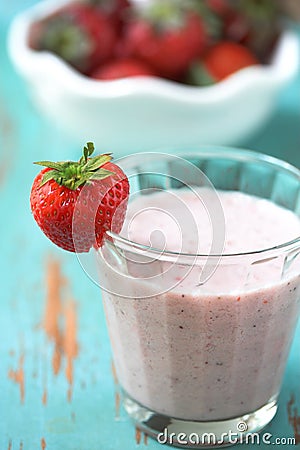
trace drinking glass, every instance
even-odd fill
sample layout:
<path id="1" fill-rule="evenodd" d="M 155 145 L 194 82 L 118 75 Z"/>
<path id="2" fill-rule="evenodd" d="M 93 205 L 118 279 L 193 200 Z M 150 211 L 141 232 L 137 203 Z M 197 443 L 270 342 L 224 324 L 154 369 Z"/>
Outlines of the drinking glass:
<path id="1" fill-rule="evenodd" d="M 258 432 L 271 421 L 277 411 L 277 401 L 289 350 L 299 313 L 300 297 L 300 238 L 265 249 L 254 249 L 246 253 L 222 254 L 222 245 L 226 228 L 217 190 L 241 192 L 267 199 L 300 215 L 300 171 L 288 164 L 268 156 L 249 151 L 230 148 L 206 147 L 175 155 L 168 153 L 143 153 L 129 156 L 118 161 L 129 178 L 132 198 L 146 196 L 157 191 L 175 192 L 183 188 L 204 187 L 209 193 L 204 202 L 210 217 L 213 239 L 211 251 L 206 254 L 167 251 L 163 246 L 137 244 L 127 237 L 108 233 L 103 246 L 96 254 L 103 294 L 103 301 L 117 375 L 122 388 L 124 409 L 138 426 L 160 442 L 185 447 L 201 447 L 234 443 L 232 436 L 242 441 L 248 433 Z M 251 216 L 253 227 L 261 225 Z"/>

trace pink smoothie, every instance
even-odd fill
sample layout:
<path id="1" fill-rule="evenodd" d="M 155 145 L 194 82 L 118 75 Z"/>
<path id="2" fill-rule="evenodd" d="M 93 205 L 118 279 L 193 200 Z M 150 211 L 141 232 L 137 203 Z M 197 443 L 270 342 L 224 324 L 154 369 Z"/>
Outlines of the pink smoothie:
<path id="1" fill-rule="evenodd" d="M 104 303 L 115 363 L 119 380 L 125 391 L 136 401 L 157 412 L 182 419 L 207 421 L 237 417 L 256 410 L 277 397 L 299 310 L 300 298 L 300 265 L 297 259 L 290 263 L 285 256 L 268 253 L 267 261 L 261 262 L 261 256 L 224 257 L 207 283 L 199 284 L 199 274 L 204 263 L 197 261 L 190 271 L 180 259 L 175 264 L 160 260 L 141 264 L 129 258 L 122 262 L 104 250 L 100 260 L 102 274 L 110 291 L 103 293 Z M 122 235 L 137 243 L 176 252 L 195 253 L 208 253 L 211 245 L 212 235 L 211 221 L 203 204 L 213 200 L 210 192 L 198 190 L 203 201 L 186 189 L 139 196 L 130 203 Z M 266 200 L 236 192 L 217 192 L 224 211 L 226 227 L 224 253 L 230 254 L 263 250 L 292 240 L 300 235 L 300 220 L 295 214 Z M 115 294 L 116 287 L 125 297 Z"/>

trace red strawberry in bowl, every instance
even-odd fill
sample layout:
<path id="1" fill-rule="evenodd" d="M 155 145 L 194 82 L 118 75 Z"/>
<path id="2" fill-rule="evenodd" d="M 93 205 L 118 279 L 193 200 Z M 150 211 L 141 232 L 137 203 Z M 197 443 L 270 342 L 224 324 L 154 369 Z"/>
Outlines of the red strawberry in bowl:
<path id="1" fill-rule="evenodd" d="M 87 74 L 101 63 L 111 58 L 118 39 L 118 30 L 101 10 L 87 3 L 73 2 L 60 9 L 50 16 L 39 22 L 37 22 L 31 31 L 30 44 L 34 49 L 49 51 L 57 55 L 76 69 L 82 73 Z"/>
<path id="2" fill-rule="evenodd" d="M 122 78 L 132 77 L 137 76 L 156 76 L 155 72 L 147 63 L 131 58 L 115 60 L 101 66 L 92 73 L 91 77 L 98 80 L 112 80 Z"/>
<path id="3" fill-rule="evenodd" d="M 129 191 L 129 185 L 127 177 L 119 167 L 111 162 L 111 156 L 107 154 L 91 157 L 94 147 L 92 143 L 88 143 L 81 158 L 78 162 L 69 161 L 63 162 L 54 162 L 46 161 L 38 162 L 39 165 L 46 166 L 36 177 L 33 183 L 30 198 L 31 209 L 35 220 L 46 236 L 59 247 L 72 252 L 87 252 L 93 247 L 101 247 L 106 231 L 120 232 L 123 224 L 127 206 Z"/>
<path id="4" fill-rule="evenodd" d="M 170 78 L 175 78 L 181 75 L 187 68 L 190 63 L 196 56 L 201 54 L 207 43 L 207 36 L 204 22 L 195 9 L 191 7 L 187 7 L 188 3 L 171 0 L 154 0 L 141 6 L 136 12 L 134 19 L 128 25 L 125 37 L 125 46 L 128 55 L 135 57 L 144 61 L 154 68 L 160 75 Z"/>
<path id="5" fill-rule="evenodd" d="M 201 86 L 209 85 L 221 81 L 239 70 L 259 63 L 256 57 L 245 47 L 236 43 L 228 41 L 222 41 L 210 48 L 201 60 L 192 64 L 189 74 L 189 81 L 193 84 Z"/>

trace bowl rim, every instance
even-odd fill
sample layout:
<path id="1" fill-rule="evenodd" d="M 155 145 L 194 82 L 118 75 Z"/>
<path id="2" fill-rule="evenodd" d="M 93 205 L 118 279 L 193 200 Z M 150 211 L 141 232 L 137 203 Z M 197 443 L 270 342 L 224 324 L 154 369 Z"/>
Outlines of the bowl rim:
<path id="1" fill-rule="evenodd" d="M 79 73 L 57 56 L 46 51 L 37 51 L 28 46 L 28 37 L 30 28 L 36 21 L 49 15 L 74 0 L 43 0 L 17 14 L 11 24 L 8 35 L 8 50 L 11 58 L 17 69 L 28 79 L 39 78 L 43 79 L 45 75 L 51 73 L 51 78 L 61 85 L 68 91 L 74 92 L 78 95 L 95 99 L 100 98 L 112 98 L 126 96 L 154 96 L 176 101 L 208 104 L 217 103 L 241 92 L 262 85 L 267 89 L 274 89 L 286 84 L 294 78 L 300 66 L 300 42 L 296 33 L 292 30 L 283 31 L 277 44 L 270 64 L 253 66 L 241 70 L 214 85 L 202 87 L 187 85 L 157 77 L 137 77 L 106 81 L 94 80 Z"/>

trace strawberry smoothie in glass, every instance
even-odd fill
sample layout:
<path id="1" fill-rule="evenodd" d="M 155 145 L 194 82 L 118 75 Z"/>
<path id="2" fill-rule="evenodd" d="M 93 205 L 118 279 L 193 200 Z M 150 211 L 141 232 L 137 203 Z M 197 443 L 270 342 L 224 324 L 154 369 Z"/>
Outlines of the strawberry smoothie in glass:
<path id="1" fill-rule="evenodd" d="M 300 306 L 300 172 L 288 164 L 270 157 L 248 151 L 220 148 L 208 148 L 181 157 L 155 153 L 132 155 L 118 162 L 129 178 L 131 193 L 126 219 L 120 236 L 110 232 L 97 255 L 104 305 L 117 375 L 123 390 L 123 405 L 138 426 L 160 442 L 182 446 L 186 448 L 230 444 L 236 442 L 230 433 L 241 440 L 249 433 L 259 431 L 271 421 L 277 411 L 277 400 Z M 205 433 L 213 433 L 210 437 L 203 438 Z"/>

